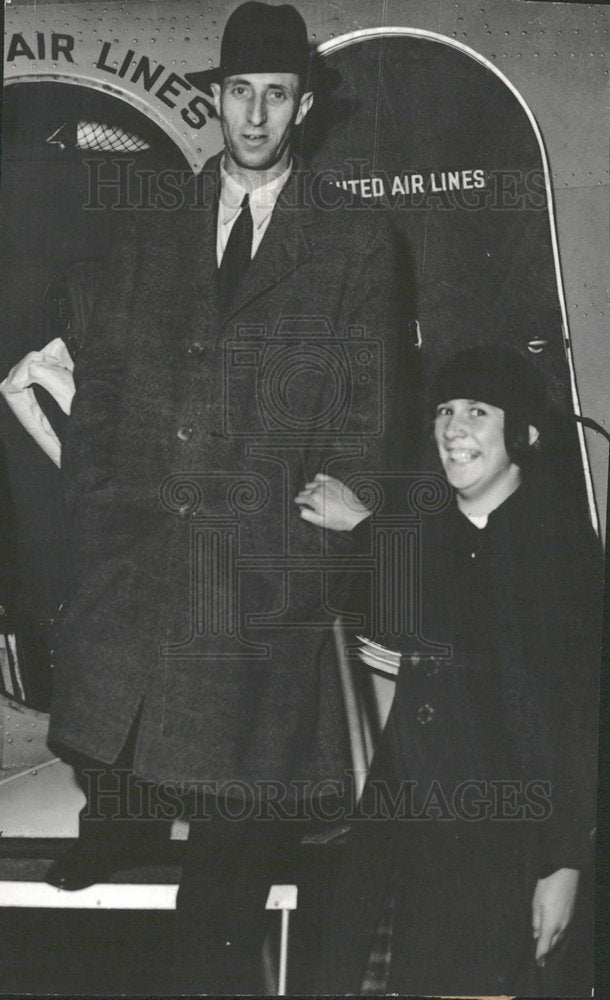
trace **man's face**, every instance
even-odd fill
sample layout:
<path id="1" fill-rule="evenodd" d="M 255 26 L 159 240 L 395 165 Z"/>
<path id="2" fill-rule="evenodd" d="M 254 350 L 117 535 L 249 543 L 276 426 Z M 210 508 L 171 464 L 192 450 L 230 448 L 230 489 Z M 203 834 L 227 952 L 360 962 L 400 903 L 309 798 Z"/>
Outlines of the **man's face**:
<path id="1" fill-rule="evenodd" d="M 227 169 L 236 168 L 249 171 L 262 171 L 271 169 L 280 172 L 287 167 L 290 156 L 291 129 L 302 121 L 311 106 L 313 96 L 310 92 L 301 94 L 298 75 L 290 73 L 256 73 L 225 78 L 222 85 L 212 84 L 215 107 L 220 119 L 225 144 Z"/>
<path id="2" fill-rule="evenodd" d="M 485 402 L 463 399 L 453 399 L 438 406 L 435 422 L 435 437 L 440 456 L 447 478 L 460 496 L 469 500 L 482 499 L 488 495 L 502 493 L 504 484 L 513 483 L 519 468 L 513 463 L 506 450 L 504 438 L 504 411 Z"/>

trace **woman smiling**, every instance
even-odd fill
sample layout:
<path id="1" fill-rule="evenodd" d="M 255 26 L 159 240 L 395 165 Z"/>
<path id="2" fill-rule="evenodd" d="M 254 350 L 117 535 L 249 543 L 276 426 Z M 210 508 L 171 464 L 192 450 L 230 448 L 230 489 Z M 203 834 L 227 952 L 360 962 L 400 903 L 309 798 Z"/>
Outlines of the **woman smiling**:
<path id="1" fill-rule="evenodd" d="M 330 973 L 324 985 L 328 992 L 359 992 L 383 901 L 393 900 L 393 937 L 387 991 L 403 994 L 470 994 L 565 995 L 587 989 L 586 975 L 568 934 L 584 872 L 591 866 L 591 834 L 595 817 L 597 682 L 599 660 L 601 559 L 592 528 L 574 515 L 558 480 L 551 480 L 539 461 L 549 420 L 543 383 L 528 360 L 515 352 L 474 348 L 460 353 L 440 372 L 435 391 L 434 437 L 443 468 L 456 496 L 454 505 L 423 520 L 420 589 L 423 616 L 419 633 L 391 643 L 383 636 L 361 642 L 360 659 L 374 671 L 398 662 L 395 698 L 343 859 L 329 939 Z M 296 497 L 305 519 L 331 530 L 355 531 L 365 546 L 371 513 L 338 480 L 319 475 Z M 450 649 L 449 655 L 432 659 L 422 653 L 421 635 Z"/>

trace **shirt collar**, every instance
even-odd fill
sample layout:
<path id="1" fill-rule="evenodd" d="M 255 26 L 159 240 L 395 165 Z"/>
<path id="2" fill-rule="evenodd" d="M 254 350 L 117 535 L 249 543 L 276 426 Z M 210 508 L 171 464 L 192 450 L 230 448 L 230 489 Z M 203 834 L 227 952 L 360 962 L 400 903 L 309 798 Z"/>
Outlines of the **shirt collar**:
<path id="1" fill-rule="evenodd" d="M 493 528 L 504 523 L 508 523 L 523 506 L 526 498 L 526 492 L 523 481 L 522 481 L 515 491 L 506 498 L 500 505 L 489 512 L 487 522 L 484 529 L 479 528 L 467 515 L 460 510 L 456 501 L 454 505 L 454 509 L 458 516 L 461 523 L 478 533 L 489 528 Z"/>
<path id="2" fill-rule="evenodd" d="M 258 229 L 266 220 L 273 210 L 282 189 L 289 178 L 292 168 L 292 162 L 280 176 L 275 176 L 266 184 L 252 188 L 248 183 L 246 177 L 228 173 L 225 167 L 223 158 L 220 163 L 220 178 L 221 186 L 219 204 L 219 218 L 222 225 L 226 225 L 232 221 L 240 209 L 244 197 L 247 192 L 250 196 L 250 206 L 254 228 Z"/>

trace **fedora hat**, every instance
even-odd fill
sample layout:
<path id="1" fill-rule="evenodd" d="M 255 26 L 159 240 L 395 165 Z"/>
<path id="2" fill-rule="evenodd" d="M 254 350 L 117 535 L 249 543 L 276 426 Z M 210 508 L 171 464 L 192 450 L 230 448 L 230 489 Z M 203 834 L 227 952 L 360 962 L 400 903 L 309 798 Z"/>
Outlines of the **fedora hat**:
<path id="1" fill-rule="evenodd" d="M 247 1 L 235 9 L 228 19 L 222 39 L 220 65 L 212 69 L 185 73 L 185 80 L 209 94 L 211 83 L 220 83 L 225 77 L 259 73 L 293 73 L 298 75 L 306 89 L 325 84 L 333 88 L 338 83 L 339 75 L 323 67 L 322 61 L 313 48 L 309 45 L 306 26 L 302 17 L 292 5 L 287 4 L 276 6 L 252 0 Z"/>

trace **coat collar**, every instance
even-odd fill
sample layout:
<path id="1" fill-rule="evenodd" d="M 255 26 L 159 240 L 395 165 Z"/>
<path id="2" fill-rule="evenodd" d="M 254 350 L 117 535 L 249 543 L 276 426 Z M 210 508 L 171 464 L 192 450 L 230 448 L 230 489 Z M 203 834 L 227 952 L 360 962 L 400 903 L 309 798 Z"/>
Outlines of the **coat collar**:
<path id="1" fill-rule="evenodd" d="M 235 299 L 222 317 L 223 326 L 248 304 L 265 293 L 294 271 L 313 254 L 313 245 L 307 231 L 311 221 L 311 213 L 307 206 L 308 173 L 299 161 L 295 160 L 293 171 L 279 196 L 267 230 L 259 248 L 239 288 Z M 215 200 L 214 211 L 206 212 L 202 230 L 202 242 L 205 246 L 205 266 L 210 284 L 216 285 L 216 260 L 215 255 L 216 239 L 217 201 Z M 208 175 L 204 180 L 206 191 L 218 190 L 220 153 L 207 162 L 202 173 Z"/>

